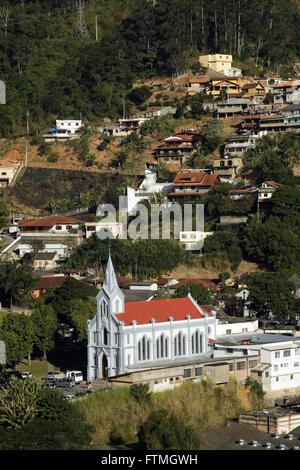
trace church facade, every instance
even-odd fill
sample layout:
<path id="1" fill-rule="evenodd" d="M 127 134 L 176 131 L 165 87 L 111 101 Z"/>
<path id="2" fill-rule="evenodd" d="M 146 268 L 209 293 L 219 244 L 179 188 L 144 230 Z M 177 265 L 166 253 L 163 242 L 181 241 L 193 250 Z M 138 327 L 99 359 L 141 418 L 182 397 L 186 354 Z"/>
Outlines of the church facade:
<path id="1" fill-rule="evenodd" d="M 208 351 L 210 341 L 216 338 L 216 317 L 199 306 L 190 294 L 184 298 L 130 302 L 125 302 L 123 292 L 118 286 L 111 258 L 109 257 L 103 285 L 97 296 L 97 312 L 93 319 L 88 321 L 87 372 L 87 380 L 91 381 L 101 378 L 107 378 L 123 374 L 130 371 L 148 369 L 161 366 L 172 365 L 176 359 L 185 360 L 195 359 Z"/>

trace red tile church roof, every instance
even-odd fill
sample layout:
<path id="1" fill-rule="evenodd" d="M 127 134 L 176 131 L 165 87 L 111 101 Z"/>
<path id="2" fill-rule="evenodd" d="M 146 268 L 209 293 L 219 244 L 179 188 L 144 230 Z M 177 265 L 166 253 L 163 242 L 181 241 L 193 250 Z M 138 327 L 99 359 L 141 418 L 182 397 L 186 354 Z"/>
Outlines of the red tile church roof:
<path id="1" fill-rule="evenodd" d="M 191 319 L 204 318 L 204 317 L 189 298 L 185 297 L 186 298 L 181 298 L 157 300 L 146 301 L 128 302 L 125 303 L 125 313 L 115 314 L 119 321 L 123 321 L 126 327 L 127 326 L 131 325 L 134 319 L 139 324 L 146 324 L 150 323 L 152 319 L 155 319 L 156 323 L 169 321 L 169 317 L 173 317 L 173 321 L 185 320 L 187 315 L 190 315 Z M 204 313 L 211 317 L 213 315 L 201 307 L 200 307 Z"/>

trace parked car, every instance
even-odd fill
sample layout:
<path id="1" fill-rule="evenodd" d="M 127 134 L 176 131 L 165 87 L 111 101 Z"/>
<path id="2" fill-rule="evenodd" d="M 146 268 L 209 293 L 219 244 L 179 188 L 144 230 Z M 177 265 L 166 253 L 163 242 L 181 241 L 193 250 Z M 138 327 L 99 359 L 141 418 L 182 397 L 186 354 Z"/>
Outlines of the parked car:
<path id="1" fill-rule="evenodd" d="M 263 447 L 266 448 L 271 448 L 272 446 L 271 442 L 267 442 L 263 444 Z"/>
<path id="2" fill-rule="evenodd" d="M 21 375 L 22 379 L 31 378 L 32 378 L 32 373 L 27 371 L 23 372 Z"/>
<path id="3" fill-rule="evenodd" d="M 57 381 L 48 380 L 46 383 L 46 386 L 52 389 L 56 389 L 57 387 Z"/>
<path id="4" fill-rule="evenodd" d="M 62 378 L 65 378 L 65 374 L 61 372 L 57 371 L 51 371 L 46 374 L 46 379 L 54 380 L 58 380 Z"/>
<path id="5" fill-rule="evenodd" d="M 249 445 L 253 447 L 256 447 L 260 445 L 260 443 L 258 441 L 254 440 L 250 442 Z"/>
<path id="6" fill-rule="evenodd" d="M 242 439 L 240 439 L 237 441 L 235 442 L 239 445 L 245 445 L 246 444 L 245 440 L 241 438 Z"/>
<path id="7" fill-rule="evenodd" d="M 66 373 L 66 377 L 70 377 L 74 379 L 76 383 L 79 383 L 83 381 L 83 375 L 82 371 L 73 370 L 71 371 L 67 371 Z"/>
<path id="8" fill-rule="evenodd" d="M 73 378 L 69 377 L 64 377 L 66 378 L 59 379 L 56 383 L 57 387 L 71 388 L 75 386 L 76 384 Z"/>

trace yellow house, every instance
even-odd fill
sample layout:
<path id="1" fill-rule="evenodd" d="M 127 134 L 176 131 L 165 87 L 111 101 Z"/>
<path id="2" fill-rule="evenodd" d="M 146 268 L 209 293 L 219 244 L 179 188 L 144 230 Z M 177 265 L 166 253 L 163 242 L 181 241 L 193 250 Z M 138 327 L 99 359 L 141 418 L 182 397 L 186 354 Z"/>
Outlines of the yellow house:
<path id="1" fill-rule="evenodd" d="M 243 96 L 245 98 L 250 98 L 256 96 L 264 96 L 265 94 L 265 88 L 260 83 L 254 82 L 250 82 L 252 83 L 248 83 L 242 86 Z"/>
<path id="2" fill-rule="evenodd" d="M 210 68 L 217 72 L 223 73 L 228 72 L 232 69 L 232 55 L 228 54 L 207 54 L 209 55 L 205 55 L 199 56 L 199 61 L 201 66 Z"/>
<path id="3" fill-rule="evenodd" d="M 211 82 L 210 86 L 206 88 L 206 94 L 212 95 L 214 96 L 218 96 L 221 94 L 222 90 L 226 91 L 227 94 L 234 95 L 241 93 L 241 88 L 239 84 L 237 79 L 233 78 L 229 78 L 231 79 L 212 79 Z"/>

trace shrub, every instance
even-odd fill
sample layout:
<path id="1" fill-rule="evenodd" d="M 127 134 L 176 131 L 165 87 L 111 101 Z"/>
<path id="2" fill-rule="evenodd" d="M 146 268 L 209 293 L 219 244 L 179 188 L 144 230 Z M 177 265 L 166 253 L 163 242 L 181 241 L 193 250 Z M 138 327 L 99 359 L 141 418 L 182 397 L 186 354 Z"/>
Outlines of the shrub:
<path id="1" fill-rule="evenodd" d="M 130 393 L 133 398 L 139 403 L 144 403 L 150 400 L 151 396 L 151 392 L 149 392 L 149 386 L 146 384 L 135 384 L 130 386 Z"/>
<path id="2" fill-rule="evenodd" d="M 183 419 L 179 418 L 165 409 L 161 409 L 151 413 L 145 423 L 140 428 L 138 435 L 139 443 L 142 449 L 147 451 L 152 450 L 195 450 L 200 448 L 200 440 L 194 428 L 185 425 Z"/>

